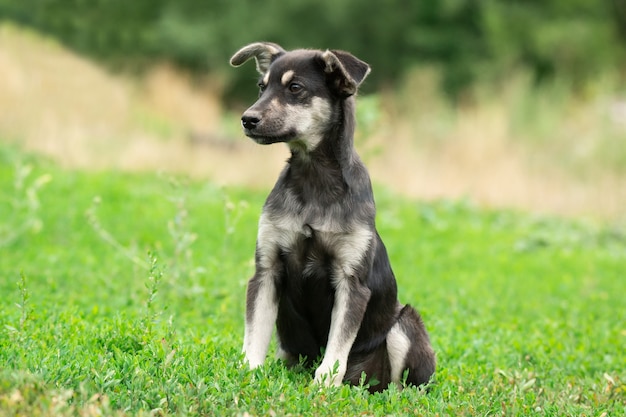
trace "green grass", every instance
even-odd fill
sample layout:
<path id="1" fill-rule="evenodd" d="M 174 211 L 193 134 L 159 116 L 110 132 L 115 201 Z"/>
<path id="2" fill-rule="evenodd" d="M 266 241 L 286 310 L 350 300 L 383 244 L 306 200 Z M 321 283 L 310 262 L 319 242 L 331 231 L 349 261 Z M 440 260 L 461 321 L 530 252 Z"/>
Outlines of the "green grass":
<path id="1" fill-rule="evenodd" d="M 151 415 L 560 415 L 614 416 L 626 414 L 626 230 L 614 225 L 541 217 L 508 211 L 484 211 L 464 202 L 425 203 L 406 200 L 377 189 L 378 228 L 388 248 L 398 280 L 401 300 L 416 305 L 423 315 L 438 356 L 438 371 L 430 392 L 391 389 L 371 396 L 361 387 L 320 388 L 311 384 L 311 373 L 302 368 L 288 369 L 275 360 L 252 372 L 241 365 L 245 286 L 252 273 L 256 226 L 265 193 L 217 188 L 211 184 L 156 174 L 131 175 L 114 172 L 88 173 L 62 170 L 49 162 L 0 146 L 0 406 L 0 415 L 46 416 Z"/>

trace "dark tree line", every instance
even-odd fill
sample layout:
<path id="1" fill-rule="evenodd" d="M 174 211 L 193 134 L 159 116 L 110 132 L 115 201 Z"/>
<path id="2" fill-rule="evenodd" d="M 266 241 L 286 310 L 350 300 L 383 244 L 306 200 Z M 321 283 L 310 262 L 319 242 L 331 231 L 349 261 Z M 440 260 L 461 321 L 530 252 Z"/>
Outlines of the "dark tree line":
<path id="1" fill-rule="evenodd" d="M 370 90 L 384 84 L 394 85 L 406 69 L 416 65 L 433 65 L 442 69 L 444 88 L 453 94 L 476 80 L 503 80 L 512 71 L 522 68 L 530 71 L 539 83 L 556 75 L 567 77 L 575 84 L 582 84 L 602 71 L 624 69 L 626 37 L 626 0 L 382 0 L 378 1 L 340 0 L 140 0 L 0 0 L 0 18 L 23 24 L 55 37 L 78 51 L 113 64 L 142 66 L 155 60 L 167 59 L 192 70 L 225 72 L 228 59 L 234 50 L 246 43 L 257 40 L 271 40 L 289 48 L 299 47 L 334 48 L 348 50 L 370 63 L 374 70 L 367 84 Z M 234 72 L 233 77 L 250 77 L 249 73 Z"/>

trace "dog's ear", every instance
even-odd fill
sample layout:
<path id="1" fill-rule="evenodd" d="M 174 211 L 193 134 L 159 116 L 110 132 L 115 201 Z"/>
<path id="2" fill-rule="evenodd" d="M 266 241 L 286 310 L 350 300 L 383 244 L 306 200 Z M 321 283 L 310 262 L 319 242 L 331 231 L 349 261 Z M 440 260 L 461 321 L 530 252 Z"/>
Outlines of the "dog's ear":
<path id="1" fill-rule="evenodd" d="M 241 65 L 251 58 L 254 57 L 256 61 L 256 67 L 258 72 L 263 75 L 267 72 L 271 63 L 279 56 L 286 52 L 282 47 L 274 43 L 266 42 L 256 42 L 248 45 L 242 48 L 234 54 L 230 60 L 230 64 L 236 67 Z"/>
<path id="2" fill-rule="evenodd" d="M 347 97 L 356 93 L 359 86 L 370 72 L 370 68 L 368 64 L 364 62 L 347 52 L 336 50 L 327 50 L 320 55 L 324 65 L 324 70 L 331 82 L 332 87 L 342 96 Z"/>

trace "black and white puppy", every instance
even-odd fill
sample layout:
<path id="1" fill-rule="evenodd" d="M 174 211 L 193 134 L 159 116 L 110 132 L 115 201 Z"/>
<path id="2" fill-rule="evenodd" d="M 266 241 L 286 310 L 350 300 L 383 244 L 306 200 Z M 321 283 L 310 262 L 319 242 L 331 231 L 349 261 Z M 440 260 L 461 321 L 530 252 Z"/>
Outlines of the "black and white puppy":
<path id="1" fill-rule="evenodd" d="M 375 205 L 369 175 L 353 146 L 355 123 L 355 92 L 370 70 L 368 65 L 347 52 L 332 50 L 302 50 L 286 51 L 274 43 L 254 43 L 241 48 L 231 59 L 231 64 L 237 67 L 253 57 L 260 75 L 258 101 L 245 111 L 241 119 L 245 134 L 260 144 L 285 142 L 291 150 L 291 157 L 266 201 L 259 222 L 255 260 L 256 272 L 249 282 L 247 291 L 245 331 L 243 351 L 250 368 L 256 368 L 264 362 L 275 324 L 277 332 L 280 357 L 296 364 L 302 357 L 310 367 L 322 353 L 324 357 L 315 372 L 315 382 L 338 385 L 343 381 L 358 385 L 364 373 L 372 391 L 384 390 L 391 381 L 419 385 L 428 383 L 435 370 L 435 355 L 420 316 L 412 307 L 398 303 L 396 283 L 385 247 L 375 228 Z"/>

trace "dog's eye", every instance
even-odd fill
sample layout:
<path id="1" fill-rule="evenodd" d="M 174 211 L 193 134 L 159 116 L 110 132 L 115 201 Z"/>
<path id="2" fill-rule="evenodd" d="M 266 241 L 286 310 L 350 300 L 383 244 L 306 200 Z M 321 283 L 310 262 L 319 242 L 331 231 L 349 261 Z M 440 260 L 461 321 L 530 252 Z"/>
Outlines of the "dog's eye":
<path id="1" fill-rule="evenodd" d="M 261 82 L 259 83 L 258 84 L 258 85 L 260 93 L 263 93 L 265 91 L 266 87 L 266 85 Z"/>
<path id="2" fill-rule="evenodd" d="M 290 92 L 294 93 L 298 93 L 299 92 L 303 89 L 302 85 L 301 85 L 297 83 L 291 83 L 288 88 Z"/>

